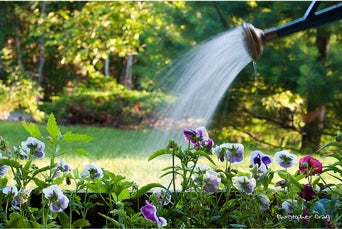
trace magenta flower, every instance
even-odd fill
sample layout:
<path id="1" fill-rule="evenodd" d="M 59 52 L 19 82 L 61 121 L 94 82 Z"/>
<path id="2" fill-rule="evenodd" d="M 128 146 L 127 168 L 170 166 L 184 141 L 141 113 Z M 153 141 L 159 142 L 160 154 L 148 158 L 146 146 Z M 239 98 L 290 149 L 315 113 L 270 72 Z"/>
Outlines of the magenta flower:
<path id="1" fill-rule="evenodd" d="M 151 204 L 146 200 L 146 202 L 145 206 L 141 207 L 141 211 L 146 220 L 148 220 L 152 222 L 157 223 L 158 228 L 162 227 L 167 225 L 167 222 L 165 218 L 161 217 L 158 216 L 156 207 L 155 206 Z"/>
<path id="2" fill-rule="evenodd" d="M 184 129 L 183 133 L 184 133 L 185 140 L 192 143 L 193 144 L 195 149 L 206 148 L 211 149 L 211 148 L 214 144 L 213 140 L 210 138 L 209 137 L 208 133 L 205 127 L 200 127 L 195 130 L 188 128 Z"/>
<path id="3" fill-rule="evenodd" d="M 252 151 L 250 156 L 251 158 L 251 165 L 253 166 L 257 166 L 259 174 L 260 173 L 266 173 L 268 169 L 268 165 L 273 162 L 271 157 L 267 155 L 262 153 L 261 151 L 257 150 L 254 151 Z"/>
<path id="4" fill-rule="evenodd" d="M 307 155 L 299 160 L 299 168 L 300 172 L 307 175 L 308 176 L 318 174 L 322 172 L 322 163 L 318 160 L 309 155 Z"/>
<path id="5" fill-rule="evenodd" d="M 309 201 L 313 199 L 314 199 L 315 193 L 313 189 L 309 184 L 305 184 L 302 190 L 299 194 L 299 196 L 308 201 Z"/>

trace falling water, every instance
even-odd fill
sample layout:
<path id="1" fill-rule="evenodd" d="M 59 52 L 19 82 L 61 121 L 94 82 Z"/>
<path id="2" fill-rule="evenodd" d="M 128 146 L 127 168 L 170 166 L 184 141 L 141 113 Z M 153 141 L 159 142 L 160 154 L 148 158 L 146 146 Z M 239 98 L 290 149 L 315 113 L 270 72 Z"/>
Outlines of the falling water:
<path id="1" fill-rule="evenodd" d="M 159 122 L 163 124 L 162 131 L 155 134 L 148 140 L 148 146 L 157 149 L 165 147 L 169 140 L 173 139 L 179 142 L 184 142 L 182 130 L 184 127 L 195 128 L 201 126 L 207 127 L 222 97 L 232 82 L 238 74 L 247 64 L 251 62 L 251 58 L 245 46 L 243 27 L 239 27 L 218 35 L 197 46 L 187 53 L 176 63 L 166 77 L 177 77 L 177 81 L 172 90 L 172 95 L 178 99 L 171 105 L 166 105 L 160 108 Z"/>

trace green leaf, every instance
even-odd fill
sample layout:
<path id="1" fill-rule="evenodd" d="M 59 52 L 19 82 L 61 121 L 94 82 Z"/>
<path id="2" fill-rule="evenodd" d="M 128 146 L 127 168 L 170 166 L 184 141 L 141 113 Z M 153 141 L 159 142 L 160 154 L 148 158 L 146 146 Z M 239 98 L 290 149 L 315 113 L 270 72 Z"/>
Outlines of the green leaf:
<path id="1" fill-rule="evenodd" d="M 50 135 L 53 139 L 56 139 L 59 134 L 60 134 L 60 130 L 58 126 L 55 118 L 53 114 L 51 113 L 48 120 L 47 125 L 47 130 Z"/>
<path id="2" fill-rule="evenodd" d="M 48 186 L 48 184 L 41 180 L 37 178 L 34 178 L 32 179 L 36 185 L 40 188 L 44 188 Z"/>
<path id="3" fill-rule="evenodd" d="M 153 188 L 157 187 L 164 188 L 164 189 L 166 188 L 162 185 L 158 183 L 151 183 L 149 184 L 148 184 L 140 188 L 135 194 L 132 198 L 138 198 L 145 194 L 148 191 Z"/>
<path id="4" fill-rule="evenodd" d="M 324 145 L 316 151 L 318 152 L 327 147 L 331 146 L 335 146 L 341 149 L 342 149 L 342 143 L 340 142 L 330 142 Z"/>
<path id="5" fill-rule="evenodd" d="M 22 124 L 23 126 L 26 130 L 32 137 L 41 138 L 42 138 L 41 132 L 39 130 L 37 126 L 32 123 L 31 122 L 28 126 L 26 122 L 27 121 L 22 121 Z"/>
<path id="6" fill-rule="evenodd" d="M 60 223 L 63 229 L 64 228 L 70 228 L 70 222 L 69 217 L 66 213 L 62 211 L 63 212 L 59 212 L 57 217 L 58 217 Z"/>
<path id="7" fill-rule="evenodd" d="M 5 176 L 4 178 L 1 178 L 0 181 L 0 188 L 5 187 L 7 184 L 8 180 Z"/>
<path id="8" fill-rule="evenodd" d="M 75 221 L 71 224 L 76 228 L 80 228 L 87 227 L 91 226 L 91 225 L 88 220 L 84 219 L 79 219 Z"/>
<path id="9" fill-rule="evenodd" d="M 20 215 L 16 213 L 11 213 L 9 217 L 10 219 L 10 220 L 6 222 L 6 228 L 31 228 L 30 224 L 28 222 L 27 218 Z"/>
<path id="10" fill-rule="evenodd" d="M 148 161 L 150 161 L 159 156 L 169 154 L 173 155 L 172 154 L 172 152 L 165 149 L 161 149 L 157 151 L 152 154 L 148 159 Z"/>
<path id="11" fill-rule="evenodd" d="M 73 153 L 74 152 L 80 155 L 88 157 L 88 151 L 87 153 L 84 149 L 80 148 L 76 148 L 78 149 L 73 149 Z"/>
<path id="12" fill-rule="evenodd" d="M 1 159 L 0 160 L 0 164 L 5 165 L 7 165 L 13 168 L 17 168 L 17 169 L 21 167 L 20 163 L 14 160 L 9 159 L 5 159 L 3 158 Z"/>
<path id="13" fill-rule="evenodd" d="M 283 178 L 282 179 L 290 181 L 290 183 L 294 184 L 294 185 L 300 189 L 304 188 L 303 187 L 303 185 L 298 182 L 300 180 L 304 178 L 306 176 L 303 174 L 301 174 L 295 177 L 290 174 L 286 171 L 282 170 L 279 170 L 278 173 L 279 177 Z"/>
<path id="14" fill-rule="evenodd" d="M 66 132 L 63 138 L 63 141 L 66 142 L 81 141 L 88 142 L 92 140 L 93 140 L 93 138 L 89 136 L 81 134 L 75 134 L 70 131 Z"/>
<path id="15" fill-rule="evenodd" d="M 115 220 L 116 219 L 111 218 L 108 216 L 101 213 L 97 213 L 100 215 L 111 222 L 117 227 L 120 228 L 124 228 L 124 225 Z"/>
<path id="16" fill-rule="evenodd" d="M 212 159 L 208 154 L 209 153 L 207 153 L 203 151 L 198 150 L 198 151 L 195 152 L 194 155 L 202 156 L 206 158 L 208 160 L 214 165 L 215 165 L 215 163 Z"/>

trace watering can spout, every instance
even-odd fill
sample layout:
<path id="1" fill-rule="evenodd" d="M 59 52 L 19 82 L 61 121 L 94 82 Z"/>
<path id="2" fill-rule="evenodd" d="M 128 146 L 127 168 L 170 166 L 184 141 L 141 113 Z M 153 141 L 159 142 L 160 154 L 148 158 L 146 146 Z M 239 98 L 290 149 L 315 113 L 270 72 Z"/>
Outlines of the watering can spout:
<path id="1" fill-rule="evenodd" d="M 278 38 L 282 37 L 301 31 L 315 27 L 338 20 L 342 18 L 342 3 L 337 4 L 331 7 L 315 12 L 319 4 L 320 3 L 314 0 L 310 5 L 303 17 L 288 23 L 284 25 L 263 30 L 256 28 L 252 25 L 248 23 L 243 23 L 244 36 L 247 49 L 253 61 L 259 59 L 263 51 L 264 45 L 268 42 Z"/>

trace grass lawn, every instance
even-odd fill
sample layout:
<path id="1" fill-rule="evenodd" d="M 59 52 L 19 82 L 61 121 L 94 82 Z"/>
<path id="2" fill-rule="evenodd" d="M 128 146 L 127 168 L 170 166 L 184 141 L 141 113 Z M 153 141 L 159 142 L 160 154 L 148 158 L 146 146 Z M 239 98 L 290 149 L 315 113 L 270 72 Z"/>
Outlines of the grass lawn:
<path id="1" fill-rule="evenodd" d="M 98 166 L 124 176 L 130 181 L 134 181 L 140 186 L 154 182 L 158 182 L 168 186 L 169 181 L 169 177 L 159 178 L 162 173 L 162 169 L 171 165 L 171 158 L 167 157 L 157 158 L 151 161 L 146 160 L 153 152 L 145 149 L 141 146 L 146 145 L 148 131 L 121 130 L 110 128 L 100 128 L 88 126 L 60 126 L 62 133 L 69 131 L 79 134 L 84 134 L 93 137 L 93 141 L 86 143 L 73 143 L 75 148 L 82 147 L 89 153 L 89 157 L 74 155 L 64 155 L 64 160 L 73 168 L 77 168 L 81 171 L 88 163 L 95 162 Z M 13 146 L 18 146 L 22 141 L 26 140 L 29 135 L 20 123 L 0 121 L 0 136 L 2 136 Z M 232 166 L 240 171 L 249 172 L 249 155 L 251 151 L 257 149 L 245 146 L 245 160 L 241 163 Z M 323 165 L 333 163 L 335 159 L 328 158 L 324 158 L 319 155 L 313 156 L 322 161 Z M 269 166 L 273 170 L 278 170 L 282 169 L 275 161 Z M 213 154 L 213 158 L 217 167 L 224 168 L 224 163 L 219 162 Z M 37 165 L 48 165 L 48 159 L 44 159 L 36 162 Z M 325 176 L 326 181 L 330 183 L 332 182 L 336 183 L 335 179 Z M 290 173 L 294 174 L 298 168 L 298 165 L 290 169 Z M 263 152 L 273 156 L 276 151 L 269 150 Z M 46 135 L 44 126 L 38 126 L 44 136 Z M 209 165 L 209 162 L 203 160 L 199 163 L 205 163 Z M 296 155 L 300 158 L 305 155 Z"/>

